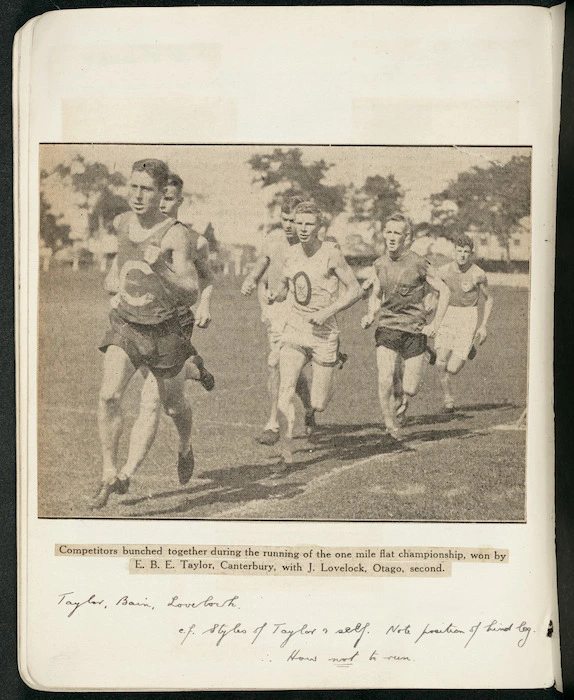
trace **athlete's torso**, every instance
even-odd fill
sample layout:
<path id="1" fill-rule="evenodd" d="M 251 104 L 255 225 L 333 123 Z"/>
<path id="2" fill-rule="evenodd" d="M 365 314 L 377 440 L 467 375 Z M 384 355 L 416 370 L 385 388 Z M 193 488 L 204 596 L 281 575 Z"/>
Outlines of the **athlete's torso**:
<path id="1" fill-rule="evenodd" d="M 470 307 L 477 306 L 480 294 L 480 284 L 486 282 L 486 276 L 484 271 L 473 263 L 466 271 L 462 272 L 454 260 L 438 269 L 438 273 L 450 289 L 450 296 L 449 305 L 457 307 Z"/>
<path id="2" fill-rule="evenodd" d="M 393 260 L 387 253 L 375 261 L 374 268 L 382 290 L 382 302 L 379 323 L 379 327 L 407 331 L 413 333 L 420 333 L 426 323 L 426 314 L 424 306 L 425 288 L 428 267 L 428 263 L 422 258 L 411 250 L 407 250 L 397 260 Z"/>
<path id="3" fill-rule="evenodd" d="M 330 306 L 339 296 L 339 279 L 334 271 L 341 253 L 336 243 L 324 242 L 311 258 L 306 255 L 301 244 L 292 245 L 285 258 L 284 274 L 289 280 L 289 287 L 292 297 L 292 305 L 293 311 L 302 321 L 306 321 L 310 314 Z M 337 329 L 337 319 L 333 316 L 327 320 L 325 325 Z"/>
<path id="4" fill-rule="evenodd" d="M 117 263 L 119 278 L 119 300 L 117 311 L 121 317 L 130 322 L 147 325 L 153 325 L 174 318 L 177 302 L 168 291 L 159 277 L 144 260 L 144 252 L 149 245 L 160 247 L 162 239 L 169 229 L 177 222 L 170 216 L 151 229 L 148 236 L 141 239 L 143 231 L 139 225 L 136 215 L 132 212 L 127 212 L 118 217 L 115 223 L 118 241 Z"/>

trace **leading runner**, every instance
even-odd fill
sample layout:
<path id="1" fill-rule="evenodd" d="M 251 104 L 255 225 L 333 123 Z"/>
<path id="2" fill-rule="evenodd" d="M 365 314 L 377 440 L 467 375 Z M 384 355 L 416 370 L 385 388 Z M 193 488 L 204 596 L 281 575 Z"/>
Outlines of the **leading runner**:
<path id="1" fill-rule="evenodd" d="M 177 316 L 177 310 L 180 305 L 192 306 L 197 299 L 199 287 L 187 229 L 158 209 L 170 175 L 166 164 L 162 160 L 144 159 L 133 164 L 128 189 L 128 203 L 131 210 L 115 218 L 114 225 L 118 238 L 118 251 L 113 268 L 106 281 L 107 291 L 117 292 L 109 318 L 110 327 L 100 348 L 104 354 L 103 380 L 99 396 L 98 420 L 103 460 L 102 483 L 92 503 L 93 508 L 103 508 L 112 494 L 124 494 L 128 491 L 130 463 L 141 462 L 152 445 L 160 412 L 147 411 L 143 421 L 136 421 L 131 432 L 127 466 L 119 472 L 116 464 L 118 444 L 122 428 L 121 400 L 129 381 L 140 366 L 150 369 L 150 397 L 159 392 L 164 409 L 173 419 L 179 438 L 178 472 L 181 483 L 186 483 L 193 473 L 194 463 L 191 441 L 191 408 L 184 394 L 184 365 L 191 352 L 190 343 L 182 332 Z"/>

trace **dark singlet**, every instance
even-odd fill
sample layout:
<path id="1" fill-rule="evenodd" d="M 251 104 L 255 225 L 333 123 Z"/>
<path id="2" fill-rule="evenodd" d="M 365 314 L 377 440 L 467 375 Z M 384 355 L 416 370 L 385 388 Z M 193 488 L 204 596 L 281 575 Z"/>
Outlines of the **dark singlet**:
<path id="1" fill-rule="evenodd" d="M 415 333 L 420 333 L 426 323 L 426 312 L 424 307 L 425 287 L 428 265 L 427 261 L 408 249 L 398 260 L 393 260 L 387 253 L 375 261 L 374 268 L 380 282 L 383 296 L 379 323 L 380 327 Z"/>
<path id="2" fill-rule="evenodd" d="M 147 238 L 140 242 L 135 242 L 129 238 L 130 222 L 138 220 L 133 212 L 125 212 L 116 221 L 116 228 L 118 239 L 117 261 L 119 278 L 119 302 L 116 311 L 125 321 L 145 325 L 156 325 L 174 317 L 176 313 L 177 303 L 172 294 L 169 293 L 161 279 L 144 260 L 144 252 L 149 245 L 160 247 L 162 239 L 169 229 L 177 222 L 170 217 L 156 226 Z"/>

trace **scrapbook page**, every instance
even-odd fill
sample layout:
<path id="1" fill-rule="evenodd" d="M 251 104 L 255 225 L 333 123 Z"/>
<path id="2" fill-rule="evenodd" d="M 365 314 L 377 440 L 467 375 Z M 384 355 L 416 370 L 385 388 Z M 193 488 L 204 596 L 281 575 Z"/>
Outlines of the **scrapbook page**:
<path id="1" fill-rule="evenodd" d="M 559 685 L 553 506 L 552 312 L 556 173 L 563 8 L 229 7 L 95 10 L 49 13 L 25 25 L 15 42 L 15 121 L 19 495 L 19 656 L 21 676 L 34 688 L 56 690 L 367 688 L 532 688 Z"/>

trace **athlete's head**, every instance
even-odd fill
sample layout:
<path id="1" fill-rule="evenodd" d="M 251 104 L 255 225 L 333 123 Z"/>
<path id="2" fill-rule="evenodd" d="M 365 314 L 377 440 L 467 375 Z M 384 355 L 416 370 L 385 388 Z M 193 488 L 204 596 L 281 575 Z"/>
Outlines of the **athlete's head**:
<path id="1" fill-rule="evenodd" d="M 169 173 L 167 166 L 163 161 L 155 159 L 144 159 L 134 163 L 129 182 L 128 204 L 137 215 L 144 215 L 158 208 L 168 179 Z"/>
<path id="2" fill-rule="evenodd" d="M 469 263 L 474 247 L 473 241 L 467 234 L 461 234 L 454 240 L 455 250 L 455 261 L 459 267 L 464 267 Z"/>
<path id="3" fill-rule="evenodd" d="M 294 223 L 299 242 L 304 243 L 314 238 L 318 238 L 318 233 L 322 223 L 322 212 L 314 202 L 306 201 L 296 205 L 294 212 Z"/>
<path id="4" fill-rule="evenodd" d="M 388 218 L 383 229 L 383 235 L 388 252 L 392 256 L 399 254 L 405 247 L 411 232 L 410 225 L 407 219 L 404 215 L 397 213 Z"/>
<path id="5" fill-rule="evenodd" d="M 183 202 L 183 180 L 176 174 L 170 172 L 160 205 L 161 212 L 168 216 L 177 217 L 179 208 Z"/>
<path id="6" fill-rule="evenodd" d="M 296 235 L 294 227 L 294 211 L 297 206 L 305 200 L 300 196 L 296 195 L 284 198 L 281 208 L 281 225 L 289 242 L 296 240 Z"/>

